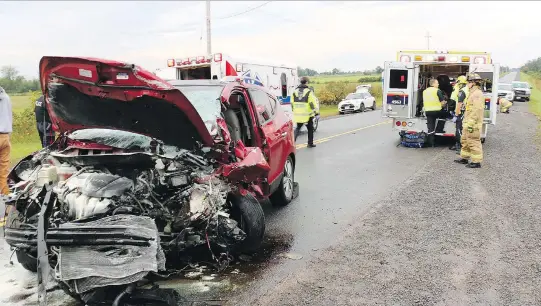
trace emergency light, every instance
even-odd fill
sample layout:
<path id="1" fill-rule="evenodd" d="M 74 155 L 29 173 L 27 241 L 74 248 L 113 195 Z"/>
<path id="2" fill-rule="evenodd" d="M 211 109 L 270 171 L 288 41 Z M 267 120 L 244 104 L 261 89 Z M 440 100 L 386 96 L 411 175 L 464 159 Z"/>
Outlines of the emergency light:
<path id="1" fill-rule="evenodd" d="M 452 57 L 451 57 L 447 60 L 450 62 L 457 62 L 458 60 L 458 58 L 454 56 Z"/>
<path id="2" fill-rule="evenodd" d="M 445 56 L 438 56 L 438 61 L 439 61 L 442 62 L 440 61 L 445 61 Z"/>
<path id="3" fill-rule="evenodd" d="M 204 63 L 205 61 L 205 60 L 204 56 L 198 56 L 196 62 L 197 64 Z"/>
<path id="4" fill-rule="evenodd" d="M 175 64 L 175 60 L 173 59 L 168 59 L 167 62 L 167 66 L 169 67 L 173 67 Z"/>
<path id="5" fill-rule="evenodd" d="M 221 62 L 222 60 L 222 54 L 220 53 L 216 53 L 214 56 L 214 61 L 217 62 Z"/>
<path id="6" fill-rule="evenodd" d="M 422 61 L 422 56 L 418 55 L 416 55 L 414 59 L 416 60 L 414 61 Z"/>
<path id="7" fill-rule="evenodd" d="M 402 55 L 400 59 L 401 62 L 410 62 L 411 60 L 410 56 L 406 55 Z"/>
<path id="8" fill-rule="evenodd" d="M 461 60 L 463 61 L 461 62 L 468 62 L 469 64 L 470 60 L 470 57 L 466 56 L 463 56 Z"/>
<path id="9" fill-rule="evenodd" d="M 474 58 L 474 63 L 477 64 L 485 64 L 486 62 L 486 61 L 485 57 L 478 57 Z"/>
<path id="10" fill-rule="evenodd" d="M 430 62 L 430 61 L 434 61 L 435 60 L 433 56 L 426 56 L 425 59 L 425 61 Z"/>

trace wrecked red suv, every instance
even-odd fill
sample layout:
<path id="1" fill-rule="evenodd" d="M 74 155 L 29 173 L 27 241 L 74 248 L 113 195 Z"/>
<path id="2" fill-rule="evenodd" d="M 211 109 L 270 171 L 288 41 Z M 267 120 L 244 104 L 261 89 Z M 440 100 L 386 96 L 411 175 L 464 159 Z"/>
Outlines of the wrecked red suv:
<path id="1" fill-rule="evenodd" d="M 203 260 L 200 256 L 208 256 L 218 269 L 224 268 L 236 253 L 257 250 L 262 240 L 265 228 L 264 214 L 259 201 L 268 198 L 276 205 L 286 205 L 297 195 L 298 187 L 294 182 L 295 152 L 292 123 L 275 99 L 262 87 L 235 81 L 164 81 L 137 66 L 120 62 L 89 58 L 43 57 L 40 62 L 40 81 L 53 125 L 61 135 L 52 145 L 25 158 L 15 166 L 9 176 L 11 191 L 5 228 L 5 240 L 15 249 L 18 260 L 26 269 L 38 272 L 40 282 L 47 282 L 47 274 L 53 274 L 63 289 L 87 304 L 110 303 L 128 292 L 134 296 L 140 283 L 152 279 L 151 275 L 169 274 L 183 265 Z M 45 286 L 39 286 L 40 296 L 45 296 Z"/>

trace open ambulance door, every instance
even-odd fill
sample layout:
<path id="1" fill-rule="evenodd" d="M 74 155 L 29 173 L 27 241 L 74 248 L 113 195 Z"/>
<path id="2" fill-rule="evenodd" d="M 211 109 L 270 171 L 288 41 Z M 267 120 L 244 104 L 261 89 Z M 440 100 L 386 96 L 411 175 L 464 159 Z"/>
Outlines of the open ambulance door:
<path id="1" fill-rule="evenodd" d="M 469 72 L 474 72 L 480 75 L 484 79 L 491 80 L 492 82 L 490 90 L 487 85 L 483 90 L 485 99 L 484 123 L 492 124 L 496 124 L 496 116 L 498 108 L 497 101 L 498 97 L 498 93 L 499 73 L 500 68 L 499 64 L 471 64 L 469 68 Z"/>
<path id="2" fill-rule="evenodd" d="M 414 91 L 415 78 L 414 75 L 414 67 L 413 63 L 393 62 L 385 62 L 383 75 L 383 90 L 382 113 L 382 117 L 399 118 L 412 118 L 412 113 L 415 106 Z"/>

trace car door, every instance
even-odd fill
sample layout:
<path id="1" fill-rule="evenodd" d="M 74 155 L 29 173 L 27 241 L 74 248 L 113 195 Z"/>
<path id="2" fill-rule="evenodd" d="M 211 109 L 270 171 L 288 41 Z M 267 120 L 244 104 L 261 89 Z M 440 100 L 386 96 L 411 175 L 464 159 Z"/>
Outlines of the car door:
<path id="1" fill-rule="evenodd" d="M 266 92 L 255 88 L 249 88 L 248 91 L 249 95 L 254 107 L 254 111 L 258 124 L 262 141 L 262 150 L 271 168 L 269 173 L 268 182 L 271 183 L 281 175 L 283 163 L 281 159 L 285 144 L 284 143 L 288 135 L 287 131 L 280 126 L 278 122 L 275 122 L 277 104 L 272 105 L 271 101 L 277 102 L 270 99 Z"/>

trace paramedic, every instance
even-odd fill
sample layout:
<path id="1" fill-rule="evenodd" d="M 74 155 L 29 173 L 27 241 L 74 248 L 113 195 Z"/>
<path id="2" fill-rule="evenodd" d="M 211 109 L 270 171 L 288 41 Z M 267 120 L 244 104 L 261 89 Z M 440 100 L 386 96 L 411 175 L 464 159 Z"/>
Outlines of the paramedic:
<path id="1" fill-rule="evenodd" d="M 38 98 L 38 99 L 35 103 L 35 107 L 34 109 L 37 127 L 38 132 L 40 139 L 42 147 L 44 148 L 48 146 L 54 142 L 54 132 L 52 128 L 52 124 L 45 104 L 45 100 L 43 95 Z"/>
<path id="2" fill-rule="evenodd" d="M 468 85 L 469 93 L 466 102 L 466 109 L 463 120 L 463 128 L 461 140 L 461 149 L 460 158 L 454 161 L 458 163 L 463 164 L 470 168 L 480 168 L 483 157 L 482 145 L 480 137 L 484 116 L 484 108 L 485 106 L 483 93 L 480 88 L 482 79 L 478 74 L 473 73 L 468 76 Z"/>
<path id="3" fill-rule="evenodd" d="M 425 112 L 427 119 L 427 127 L 428 131 L 427 144 L 434 146 L 435 142 L 435 133 L 442 133 L 445 125 L 445 120 L 441 120 L 436 126 L 437 119 L 444 119 L 447 117 L 447 113 L 442 109 L 446 104 L 447 102 L 442 91 L 438 88 L 439 84 L 437 79 L 431 79 L 429 83 L 430 87 L 424 90 L 423 95 L 423 101 Z"/>
<path id="4" fill-rule="evenodd" d="M 500 105 L 500 112 L 509 114 L 509 110 L 513 103 L 506 99 L 502 97 L 500 97 L 499 96 L 498 101 Z"/>
<path id="5" fill-rule="evenodd" d="M 308 131 L 308 143 L 307 147 L 310 148 L 317 147 L 313 143 L 313 133 L 314 131 L 313 120 L 317 113 L 317 103 L 315 95 L 308 87 L 309 79 L 308 77 L 302 77 L 300 80 L 300 84 L 292 94 L 291 104 L 293 111 L 294 120 L 297 124 L 294 134 L 296 140 L 303 125 L 306 124 Z"/>
<path id="6" fill-rule="evenodd" d="M 12 113 L 12 107 L 11 103 L 10 98 L 1 86 L 0 88 L 0 199 L 4 196 L 9 194 L 9 188 L 7 182 L 7 178 L 9 171 L 11 147 L 10 140 L 10 135 L 12 132 L 12 124 L 13 120 Z"/>
<path id="7" fill-rule="evenodd" d="M 466 100 L 468 93 L 467 80 L 466 76 L 460 75 L 457 80 L 457 83 L 451 96 L 452 100 L 456 101 L 456 106 L 454 112 L 454 116 L 453 120 L 456 124 L 455 139 L 456 137 L 456 144 L 449 148 L 452 150 L 457 150 L 457 154 L 461 153 L 460 152 L 461 142 L 462 124 L 465 108 L 464 101 Z"/>

